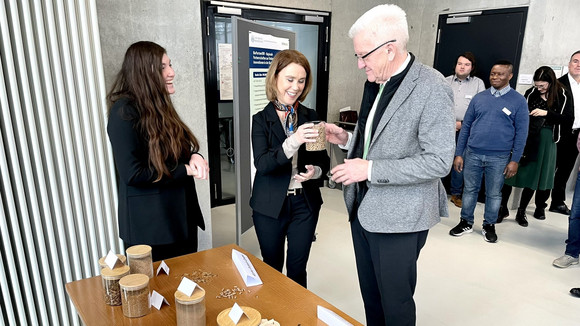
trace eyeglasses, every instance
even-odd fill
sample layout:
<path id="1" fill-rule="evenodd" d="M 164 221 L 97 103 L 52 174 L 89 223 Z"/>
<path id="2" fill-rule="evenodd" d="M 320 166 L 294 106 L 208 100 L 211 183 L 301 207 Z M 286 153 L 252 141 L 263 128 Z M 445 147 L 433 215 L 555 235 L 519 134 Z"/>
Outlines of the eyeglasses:
<path id="1" fill-rule="evenodd" d="M 386 44 L 396 42 L 396 38 L 392 40 L 388 41 L 381 44 L 375 48 L 364 55 L 360 56 L 357 54 L 356 53 L 354 54 L 358 61 L 359 60 L 363 60 L 363 61 L 370 55 Z"/>
<path id="2" fill-rule="evenodd" d="M 544 84 L 535 84 L 534 87 L 538 89 L 546 89 L 548 88 L 550 84 L 548 83 Z"/>

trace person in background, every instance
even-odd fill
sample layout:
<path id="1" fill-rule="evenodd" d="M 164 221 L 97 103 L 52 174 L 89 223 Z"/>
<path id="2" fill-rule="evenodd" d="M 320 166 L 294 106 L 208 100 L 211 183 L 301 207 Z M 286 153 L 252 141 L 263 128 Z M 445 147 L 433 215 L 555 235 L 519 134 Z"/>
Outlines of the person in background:
<path id="1" fill-rule="evenodd" d="M 580 125 L 580 49 L 572 54 L 568 66 L 569 72 L 558 79 L 566 88 L 570 90 L 570 98 L 573 108 L 574 117 L 568 123 L 562 124 L 561 139 L 557 146 L 556 172 L 554 182 L 554 187 L 552 191 L 549 211 L 569 215 L 570 211 L 565 203 L 565 199 L 566 185 L 574 166 L 579 152 L 575 145 L 579 133 Z"/>
<path id="2" fill-rule="evenodd" d="M 154 261 L 196 252 L 198 243 L 197 228 L 205 229 L 204 221 L 198 201 L 194 179 L 207 179 L 209 169 L 207 161 L 198 153 L 199 143 L 192 132 L 179 117 L 172 103 L 171 95 L 175 93 L 174 79 L 175 73 L 165 49 L 154 42 L 141 41 L 131 45 L 126 52 L 122 66 L 107 97 L 109 106 L 107 131 L 111 144 L 118 176 L 118 209 L 119 233 L 124 242 L 126 248 L 138 244 L 146 244 L 151 246 Z"/>
<path id="3" fill-rule="evenodd" d="M 580 251 L 580 173 L 578 173 L 573 198 L 571 213 L 569 217 L 568 232 L 568 236 L 566 243 L 565 254 L 553 261 L 553 265 L 560 268 L 566 268 L 578 264 Z M 575 296 L 580 297 L 580 288 L 574 288 L 569 291 Z M 577 149 L 580 150 L 580 136 L 577 140 Z"/>
<path id="4" fill-rule="evenodd" d="M 464 52 L 457 57 L 455 72 L 456 73 L 445 78 L 450 85 L 454 94 L 454 108 L 456 123 L 455 122 L 456 136 L 456 142 L 459 135 L 466 110 L 473 96 L 485 89 L 485 85 L 481 79 L 475 76 L 476 70 L 476 65 L 475 56 L 470 52 Z M 461 208 L 462 204 L 463 178 L 463 173 L 451 168 L 450 177 L 450 186 L 451 200 L 457 207 Z"/>
<path id="5" fill-rule="evenodd" d="M 307 288 L 307 263 L 322 203 L 320 188 L 330 167 L 330 160 L 326 151 L 306 151 L 305 143 L 314 142 L 318 134 L 311 121 L 319 120 L 316 112 L 299 103 L 304 100 L 311 89 L 312 77 L 310 66 L 305 56 L 300 52 L 293 50 L 284 50 L 276 54 L 266 75 L 266 92 L 269 102 L 265 108 L 253 116 L 252 129 L 252 145 L 256 175 L 254 180 L 250 204 L 253 210 L 253 220 L 261 252 L 264 262 L 281 272 L 284 265 L 284 251 L 286 238 L 288 243 L 286 263 L 287 276 L 302 286 Z"/>
<path id="6" fill-rule="evenodd" d="M 526 140 L 529 120 L 526 100 L 523 96 L 509 86 L 509 82 L 513 76 L 513 66 L 509 61 L 501 60 L 493 65 L 490 75 L 490 89 L 476 95 L 469 104 L 458 140 L 455 153 L 454 168 L 459 172 L 464 171 L 464 186 L 463 202 L 459 224 L 450 230 L 450 236 L 460 236 L 473 231 L 474 213 L 482 178 L 485 173 L 486 200 L 482 233 L 485 241 L 493 243 L 497 241 L 495 226 L 501 201 L 501 190 L 504 183 L 504 179 L 513 177 L 518 172 L 518 163 L 522 155 Z"/>
<path id="7" fill-rule="evenodd" d="M 406 13 L 396 5 L 387 4 L 374 7 L 361 16 L 351 27 L 349 35 L 352 39 L 358 68 L 365 71 L 367 80 L 365 84 L 359 119 L 352 134 L 335 125 L 326 124 L 327 140 L 348 149 L 347 160 L 332 169 L 332 180 L 343 183 L 344 195 L 350 221 L 359 282 L 364 303 L 367 325 L 416 325 L 416 306 L 413 298 L 417 279 L 417 261 L 430 229 L 440 221 L 440 216 L 448 216 L 447 195 L 440 179 L 448 173 L 453 159 L 454 139 L 453 92 L 441 74 L 432 68 L 422 64 L 407 49 L 409 37 Z"/>
<path id="8" fill-rule="evenodd" d="M 535 211 L 533 215 L 536 219 L 544 220 L 546 203 L 554 183 L 554 179 L 556 160 L 556 145 L 561 138 L 560 133 L 561 125 L 573 120 L 573 113 L 569 93 L 557 79 L 554 72 L 550 67 L 542 66 L 536 70 L 533 77 L 534 87 L 529 88 L 524 95 L 528 104 L 530 119 L 527 140 L 523 155 L 520 161 L 517 175 L 511 178 L 506 179 L 502 191 L 502 202 L 499 210 L 497 223 L 501 223 L 503 219 L 509 215 L 507 204 L 513 186 L 523 188 L 515 220 L 520 226 L 527 227 L 528 223 L 525 211 L 535 191 Z"/>

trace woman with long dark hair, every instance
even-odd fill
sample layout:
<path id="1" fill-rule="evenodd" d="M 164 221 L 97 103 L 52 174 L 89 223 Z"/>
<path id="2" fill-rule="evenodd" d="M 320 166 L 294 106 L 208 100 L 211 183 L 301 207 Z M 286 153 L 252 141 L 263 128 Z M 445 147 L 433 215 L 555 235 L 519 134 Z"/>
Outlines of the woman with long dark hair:
<path id="1" fill-rule="evenodd" d="M 193 177 L 200 179 L 207 179 L 209 169 L 207 162 L 198 152 L 199 144 L 193 133 L 180 118 L 172 103 L 170 95 L 175 92 L 174 83 L 175 73 L 164 48 L 153 42 L 141 41 L 131 45 L 126 52 L 121 69 L 107 97 L 109 107 L 107 131 L 110 139 L 118 175 L 118 209 L 119 233 L 126 247 L 138 244 L 152 245 L 153 260 L 160 260 L 197 251 L 197 227 L 206 228 L 198 201 Z"/>
<path id="2" fill-rule="evenodd" d="M 557 79 L 552 69 L 546 66 L 542 66 L 536 70 L 533 78 L 534 86 L 526 91 L 524 95 L 527 101 L 530 114 L 529 130 L 526 144 L 518 172 L 514 177 L 506 179 L 502 191 L 502 203 L 499 211 L 497 224 L 510 214 L 507 209 L 507 202 L 513 186 L 523 188 L 522 194 L 516 216 L 516 220 L 520 226 L 526 227 L 528 223 L 525 210 L 535 192 L 536 192 L 535 200 L 536 208 L 533 216 L 537 219 L 541 220 L 545 219 L 545 209 L 547 200 L 553 187 L 556 161 L 556 144 L 560 139 L 560 125 L 573 120 L 573 113 L 572 104 L 567 90 Z"/>

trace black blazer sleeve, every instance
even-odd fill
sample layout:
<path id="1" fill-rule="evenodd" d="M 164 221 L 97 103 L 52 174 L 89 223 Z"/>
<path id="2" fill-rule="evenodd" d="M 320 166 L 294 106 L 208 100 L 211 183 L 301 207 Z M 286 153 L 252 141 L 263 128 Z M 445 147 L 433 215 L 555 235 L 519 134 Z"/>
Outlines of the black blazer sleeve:
<path id="1" fill-rule="evenodd" d="M 292 158 L 287 158 L 281 145 L 286 139 L 286 134 L 271 102 L 265 109 L 255 114 L 252 121 L 252 147 L 256 172 L 250 202 L 252 209 L 270 217 L 277 218 L 284 202 L 290 181 L 292 170 Z M 312 179 L 302 183 L 306 200 L 311 210 L 319 210 L 322 203 L 322 199 L 319 188 L 323 183 L 330 166 L 330 160 L 326 151 L 307 152 L 303 143 L 297 152 L 298 157 L 297 166 L 300 172 L 306 171 L 305 165 L 315 165 L 320 167 L 322 171 L 322 177 L 318 179 Z M 298 126 L 308 121 L 317 120 L 316 112 L 301 105 L 298 109 Z"/>
<path id="2" fill-rule="evenodd" d="M 190 232 L 197 232 L 197 226 L 204 229 L 204 222 L 198 200 L 193 177 L 186 175 L 185 164 L 189 162 L 189 157 L 182 157 L 173 170 L 171 177 L 165 176 L 158 182 L 153 182 L 158 175 L 148 167 L 148 150 L 147 143 L 135 127 L 137 112 L 126 99 L 121 99 L 114 104 L 110 112 L 107 130 L 112 147 L 119 178 L 118 183 L 118 211 L 119 235 L 126 242 L 132 244 L 139 243 L 153 245 L 160 245 L 173 243 L 187 239 Z"/>
<path id="3" fill-rule="evenodd" d="M 127 99 L 121 99 L 115 103 L 111 109 L 107 127 L 107 131 L 111 143 L 116 166 L 119 174 L 120 180 L 130 186 L 137 186 L 144 187 L 162 184 L 171 184 L 185 178 L 191 178 L 187 175 L 185 164 L 177 164 L 171 172 L 171 177 L 165 176 L 159 181 L 154 184 L 153 182 L 157 177 L 157 173 L 154 169 L 149 168 L 148 159 L 148 145 L 146 141 L 140 134 L 136 128 L 136 123 L 137 113 L 135 108 L 129 104 Z"/>

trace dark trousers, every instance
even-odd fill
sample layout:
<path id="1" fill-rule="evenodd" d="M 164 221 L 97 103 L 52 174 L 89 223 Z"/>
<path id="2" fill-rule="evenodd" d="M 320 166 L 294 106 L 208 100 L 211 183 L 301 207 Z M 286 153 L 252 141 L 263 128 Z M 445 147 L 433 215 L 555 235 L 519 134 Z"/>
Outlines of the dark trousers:
<path id="1" fill-rule="evenodd" d="M 285 257 L 284 252 L 285 243 L 287 238 L 288 243 L 286 263 L 287 276 L 299 284 L 306 288 L 307 286 L 307 274 L 306 269 L 313 238 L 318 220 L 320 210 L 310 211 L 303 194 L 294 196 L 294 195 L 287 196 L 280 214 L 277 219 L 253 211 L 253 220 L 263 259 L 263 261 L 280 272 L 282 272 Z"/>
<path id="2" fill-rule="evenodd" d="M 551 196 L 552 199 L 551 204 L 552 207 L 556 206 L 563 205 L 565 201 L 565 196 L 566 184 L 573 168 L 578 154 L 577 144 L 578 130 L 576 130 L 569 135 L 563 135 L 557 145 L 556 171 L 554 179 L 554 187 Z"/>
<path id="3" fill-rule="evenodd" d="M 518 206 L 519 209 L 526 209 L 534 194 L 536 192 L 535 200 L 535 204 L 537 209 L 545 209 L 547 205 L 546 202 L 550 195 L 550 190 L 539 190 L 535 191 L 529 188 L 523 188 L 520 199 L 520 202 Z M 502 190 L 502 200 L 501 205 L 507 208 L 507 204 L 512 191 L 512 186 L 504 184 Z"/>
<path id="4" fill-rule="evenodd" d="M 366 317 L 366 325 L 371 326 L 382 325 L 395 326 L 416 324 L 416 316 L 415 305 L 413 297 L 415 289 L 417 276 L 417 268 L 416 264 L 419 254 L 427 239 L 428 230 L 410 233 L 371 233 L 362 228 L 357 217 L 351 221 L 351 227 L 357 267 L 359 282 L 364 304 Z"/>

